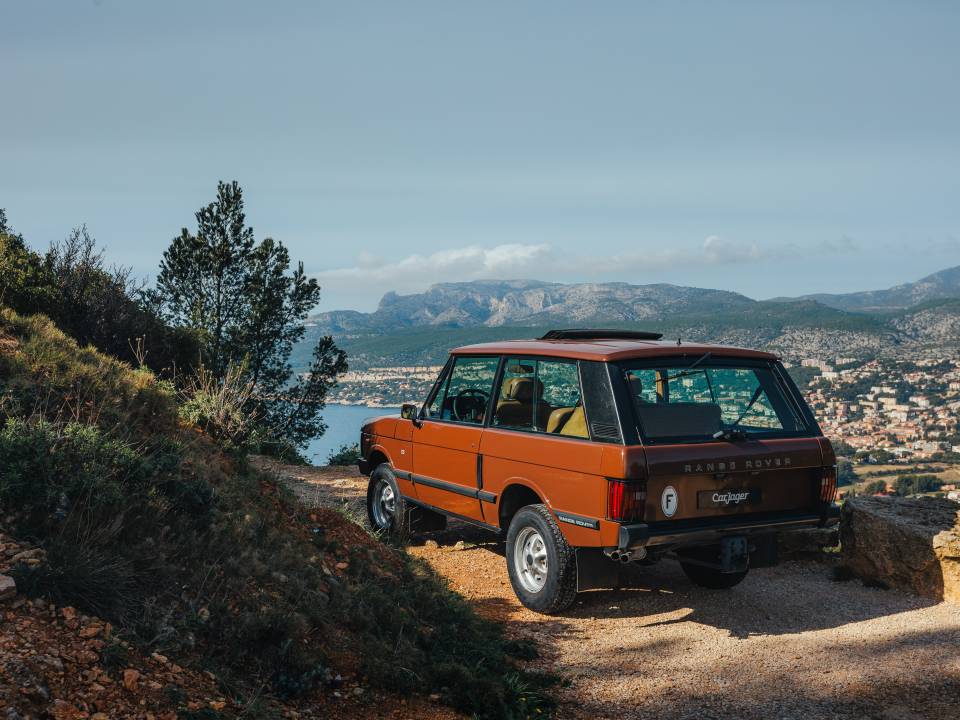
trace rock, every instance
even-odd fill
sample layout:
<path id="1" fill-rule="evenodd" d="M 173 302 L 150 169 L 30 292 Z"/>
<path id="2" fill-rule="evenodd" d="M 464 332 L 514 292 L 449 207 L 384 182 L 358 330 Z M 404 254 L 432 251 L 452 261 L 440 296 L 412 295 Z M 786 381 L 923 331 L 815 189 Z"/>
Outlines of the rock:
<path id="1" fill-rule="evenodd" d="M 843 561 L 854 574 L 866 582 L 906 590 L 932 599 L 960 602 L 960 512 L 956 503 L 940 498 L 853 497 L 845 503 L 842 510 L 840 535 Z"/>
<path id="2" fill-rule="evenodd" d="M 226 704 L 224 701 L 210 701 L 209 706 L 215 711 L 220 712 L 225 708 Z"/>
<path id="3" fill-rule="evenodd" d="M 91 624 L 81 628 L 78 634 L 80 638 L 85 639 L 93 638 L 99 635 L 103 630 L 103 626 L 99 624 Z"/>
<path id="4" fill-rule="evenodd" d="M 0 601 L 10 599 L 16 596 L 17 592 L 17 589 L 15 581 L 12 577 L 5 575 L 0 575 Z"/>
<path id="5" fill-rule="evenodd" d="M 453 552 L 454 551 L 461 551 L 465 549 L 465 544 L 463 540 L 458 540 L 452 547 Z"/>
<path id="6" fill-rule="evenodd" d="M 80 712 L 74 705 L 60 699 L 55 699 L 48 708 L 47 711 L 54 720 L 74 720 L 82 716 Z"/>
<path id="7" fill-rule="evenodd" d="M 69 606 L 65 606 L 67 607 L 62 608 L 60 612 L 64 620 L 69 621 L 76 619 L 76 610 Z"/>
<path id="8" fill-rule="evenodd" d="M 43 551 L 39 548 L 34 548 L 32 549 L 25 550 L 15 553 L 10 559 L 10 564 L 15 564 L 19 562 L 24 562 L 32 559 L 39 560 L 42 556 Z"/>
<path id="9" fill-rule="evenodd" d="M 437 541 L 430 539 L 432 540 L 427 540 L 424 544 L 425 549 L 438 549 L 439 545 L 438 545 Z"/>
<path id="10" fill-rule="evenodd" d="M 139 683 L 140 673 L 138 670 L 132 668 L 128 668 L 123 671 L 123 685 L 127 690 L 132 692 L 136 691 Z"/>
<path id="11" fill-rule="evenodd" d="M 76 653 L 76 662 L 85 666 L 91 666 L 99 660 L 99 657 L 97 653 L 90 650 L 83 649 Z"/>
<path id="12" fill-rule="evenodd" d="M 340 562 L 336 563 L 335 568 L 340 571 L 344 571 L 345 570 L 349 567 L 349 563 L 345 562 Z"/>

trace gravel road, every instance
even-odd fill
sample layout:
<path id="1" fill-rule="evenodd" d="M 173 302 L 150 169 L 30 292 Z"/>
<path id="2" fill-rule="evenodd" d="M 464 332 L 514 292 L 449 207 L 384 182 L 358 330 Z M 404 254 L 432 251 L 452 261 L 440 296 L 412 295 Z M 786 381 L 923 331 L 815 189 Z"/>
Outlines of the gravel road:
<path id="1" fill-rule="evenodd" d="M 632 566 L 624 589 L 583 593 L 571 610 L 550 618 L 527 611 L 516 601 L 508 579 L 501 541 L 477 529 L 453 523 L 447 531 L 415 539 L 408 551 L 425 560 L 484 615 L 502 621 L 511 636 L 536 640 L 543 657 L 534 663 L 569 680 L 570 686 L 560 690 L 559 718 L 655 718 L 659 719 L 758 718 L 877 718 L 883 720 L 960 719 L 960 607 L 866 586 L 857 581 L 836 582 L 827 563 L 793 561 L 772 569 L 755 570 L 736 588 L 722 592 L 693 587 L 675 562 L 665 561 L 653 566 Z M 367 480 L 350 469 L 275 467 L 306 503 L 342 506 L 361 519 Z"/>

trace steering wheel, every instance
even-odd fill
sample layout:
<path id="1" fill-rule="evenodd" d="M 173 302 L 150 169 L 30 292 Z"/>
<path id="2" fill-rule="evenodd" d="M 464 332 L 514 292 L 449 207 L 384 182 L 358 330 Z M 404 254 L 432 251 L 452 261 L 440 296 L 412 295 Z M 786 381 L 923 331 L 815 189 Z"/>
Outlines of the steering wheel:
<path id="1" fill-rule="evenodd" d="M 452 412 L 455 419 L 459 421 L 474 421 L 477 414 L 485 411 L 489 398 L 489 394 L 484 390 L 468 388 L 461 391 L 454 399 L 452 406 Z"/>

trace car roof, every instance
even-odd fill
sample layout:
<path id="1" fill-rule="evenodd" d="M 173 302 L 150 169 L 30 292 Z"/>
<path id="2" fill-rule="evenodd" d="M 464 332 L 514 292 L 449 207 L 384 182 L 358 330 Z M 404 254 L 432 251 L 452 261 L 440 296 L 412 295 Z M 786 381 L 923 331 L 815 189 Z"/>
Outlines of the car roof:
<path id="1" fill-rule="evenodd" d="M 611 361 L 655 357 L 711 354 L 718 356 L 773 360 L 779 359 L 775 354 L 761 351 L 715 344 L 689 343 L 678 341 L 632 340 L 618 339 L 561 340 L 532 339 L 528 340 L 509 340 L 469 345 L 453 349 L 451 354 L 462 355 L 532 355 L 600 361 Z"/>

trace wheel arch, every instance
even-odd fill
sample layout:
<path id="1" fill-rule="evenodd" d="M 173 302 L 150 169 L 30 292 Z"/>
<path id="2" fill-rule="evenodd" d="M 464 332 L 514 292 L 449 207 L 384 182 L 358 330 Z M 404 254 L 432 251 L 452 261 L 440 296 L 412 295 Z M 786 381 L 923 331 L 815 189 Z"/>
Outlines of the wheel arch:
<path id="1" fill-rule="evenodd" d="M 523 483 L 515 482 L 510 484 L 501 492 L 498 504 L 498 519 L 501 530 L 506 532 L 514 515 L 524 506 L 545 503 L 542 494 L 532 487 Z"/>
<path id="2" fill-rule="evenodd" d="M 375 445 L 371 448 L 368 459 L 369 467 L 371 472 L 382 463 L 387 463 L 393 466 L 391 458 L 383 446 L 379 445 Z"/>

